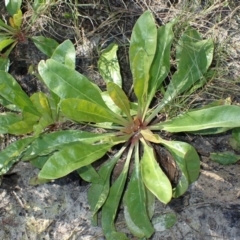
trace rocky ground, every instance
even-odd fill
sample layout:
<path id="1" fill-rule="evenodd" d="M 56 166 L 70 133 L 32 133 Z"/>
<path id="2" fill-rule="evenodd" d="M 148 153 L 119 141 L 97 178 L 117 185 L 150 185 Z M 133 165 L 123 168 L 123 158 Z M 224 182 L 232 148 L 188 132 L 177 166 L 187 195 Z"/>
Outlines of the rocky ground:
<path id="1" fill-rule="evenodd" d="M 77 69 L 97 83 L 102 88 L 106 87 L 97 71 L 97 60 L 99 56 L 99 49 L 114 41 L 120 44 L 119 56 L 122 68 L 122 74 L 125 81 L 124 89 L 128 92 L 131 86 L 130 82 L 131 76 L 129 69 L 127 55 L 127 44 L 131 34 L 131 30 L 137 18 L 144 10 L 149 9 L 154 13 L 158 24 L 164 24 L 174 17 L 181 16 L 178 26 L 181 30 L 181 24 L 187 21 L 193 26 L 199 29 L 205 37 L 212 37 L 216 44 L 215 63 L 218 73 L 205 88 L 202 95 L 199 95 L 201 99 L 209 98 L 208 100 L 225 97 L 231 97 L 232 101 L 239 103 L 239 90 L 238 85 L 240 73 L 240 25 L 240 7 L 238 1 L 225 1 L 221 0 L 207 1 L 193 0 L 169 1 L 165 0 L 153 1 L 133 0 L 99 1 L 84 1 L 76 8 L 64 1 L 52 6 L 49 11 L 44 13 L 32 27 L 32 34 L 52 37 L 60 42 L 68 38 L 75 43 L 77 51 Z M 92 226 L 90 220 L 91 215 L 87 201 L 87 190 L 89 186 L 80 180 L 74 173 L 66 177 L 47 184 L 36 186 L 29 185 L 29 180 L 39 172 L 28 163 L 19 162 L 12 171 L 1 179 L 0 190 L 0 239 L 8 240 L 36 240 L 65 240 L 69 239 L 86 240 L 100 240 L 104 239 L 101 228 Z M 220 136 L 208 137 L 176 136 L 183 138 L 195 146 L 201 157 L 201 173 L 199 178 L 181 198 L 173 199 L 171 203 L 166 206 L 158 202 L 154 217 L 156 233 L 152 236 L 152 240 L 166 239 L 171 240 L 236 240 L 240 239 L 240 164 L 225 166 L 219 165 L 209 159 L 209 152 L 229 149 L 228 141 L 231 132 Z M 45 58 L 33 45 L 30 40 L 18 45 L 11 56 L 11 63 L 10 73 L 14 75 L 26 92 L 30 94 L 42 88 L 41 84 L 27 72 L 30 64 L 37 64 L 40 60 Z M 159 215 L 170 212 L 176 214 L 178 222 L 170 229 L 164 231 L 157 219 Z M 14 139 L 10 136 L 2 136 L 1 141 L 2 148 Z M 64 18 L 63 15 L 77 10 L 77 20 L 72 18 Z M 118 228 L 128 233 L 123 221 L 119 221 Z M 30 8 L 26 6 L 25 16 L 31 13 Z M 129 239 L 134 239 L 130 234 Z M 91 4 L 85 6 L 81 4 Z"/>

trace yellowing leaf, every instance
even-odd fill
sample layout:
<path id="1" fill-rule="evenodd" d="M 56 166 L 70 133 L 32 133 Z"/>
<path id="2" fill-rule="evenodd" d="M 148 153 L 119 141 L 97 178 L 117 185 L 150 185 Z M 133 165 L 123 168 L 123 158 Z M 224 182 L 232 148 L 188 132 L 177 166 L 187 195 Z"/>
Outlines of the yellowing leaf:
<path id="1" fill-rule="evenodd" d="M 16 14 L 13 15 L 13 22 L 14 26 L 12 26 L 19 29 L 21 27 L 22 21 L 22 11 L 19 9 Z"/>
<path id="2" fill-rule="evenodd" d="M 109 82 L 107 86 L 107 90 L 114 103 L 124 112 L 130 121 L 132 120 L 132 118 L 130 114 L 130 104 L 128 99 L 126 95 L 122 89 L 116 84 L 112 82 Z"/>

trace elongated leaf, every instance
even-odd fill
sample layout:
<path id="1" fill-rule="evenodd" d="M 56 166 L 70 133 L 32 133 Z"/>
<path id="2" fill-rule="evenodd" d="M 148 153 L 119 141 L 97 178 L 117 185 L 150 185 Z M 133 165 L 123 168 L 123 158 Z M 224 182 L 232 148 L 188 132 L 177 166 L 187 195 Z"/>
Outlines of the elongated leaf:
<path id="1" fill-rule="evenodd" d="M 93 167 L 92 165 L 87 165 L 85 166 L 84 166 L 78 169 L 77 172 L 81 178 L 85 181 L 93 183 L 99 183 L 101 181 L 101 177 L 99 175 Z"/>
<path id="2" fill-rule="evenodd" d="M 16 114 L 8 112 L 4 113 L 0 113 L 0 134 L 3 134 L 8 133 L 8 126 L 15 123 L 19 121 L 21 121 L 22 117 Z"/>
<path id="3" fill-rule="evenodd" d="M 76 55 L 74 46 L 70 40 L 65 40 L 65 41 L 58 46 L 57 46 L 52 55 L 51 58 L 63 64 L 71 69 L 75 70 L 75 65 Z"/>
<path id="4" fill-rule="evenodd" d="M 52 59 L 50 59 L 45 62 L 43 61 L 40 62 L 38 67 L 39 73 L 49 89 L 59 96 L 61 99 L 68 98 L 77 98 L 87 100 L 102 106 L 105 107 L 106 105 L 103 100 L 100 93 L 100 89 L 94 84 L 89 81 L 86 77 L 62 64 Z"/>
<path id="5" fill-rule="evenodd" d="M 110 240 L 129 240 L 129 239 L 124 233 L 120 232 L 113 232 L 105 237 L 107 238 L 105 239 Z"/>
<path id="6" fill-rule="evenodd" d="M 93 220 L 95 220 L 96 216 L 96 214 L 105 202 L 108 196 L 110 187 L 110 179 L 112 171 L 115 165 L 119 159 L 125 148 L 122 148 L 115 156 L 108 161 L 99 169 L 98 173 L 100 177 L 99 181 L 92 184 L 88 191 L 88 200 L 93 216 Z"/>
<path id="7" fill-rule="evenodd" d="M 112 146 L 108 144 L 98 144 L 94 145 L 88 144 L 81 142 L 71 143 L 71 146 L 67 147 L 60 151 L 52 155 L 45 164 L 40 172 L 38 176 L 41 178 L 50 179 L 56 179 L 64 176 L 81 167 L 88 165 L 102 157 Z"/>
<path id="8" fill-rule="evenodd" d="M 115 237 L 119 235 L 122 237 L 120 239 L 127 239 L 125 235 L 122 234 L 124 233 L 117 233 L 115 228 L 114 223 L 119 205 L 128 174 L 129 165 L 132 153 L 133 148 L 130 148 L 128 154 L 127 158 L 124 165 L 123 169 L 120 175 L 117 179 L 112 185 L 107 199 L 102 208 L 102 228 L 107 240 L 118 239 L 118 238 Z"/>
<path id="9" fill-rule="evenodd" d="M 232 133 L 232 137 L 236 140 L 239 145 L 240 143 L 240 127 L 238 128 L 233 129 Z"/>
<path id="10" fill-rule="evenodd" d="M 49 99 L 44 93 L 40 92 L 36 93 L 34 93 L 30 98 L 37 110 L 41 113 L 41 117 L 39 120 L 38 124 L 35 125 L 33 129 L 34 131 L 34 135 L 37 136 L 42 132 L 45 128 L 54 123 L 54 118 L 51 108 L 50 109 Z"/>
<path id="11" fill-rule="evenodd" d="M 0 51 L 1 51 L 8 46 L 15 42 L 17 40 L 13 39 L 9 38 L 10 39 L 5 39 L 0 41 Z"/>
<path id="12" fill-rule="evenodd" d="M 115 113 L 120 115 L 121 113 L 122 115 L 122 110 L 115 104 L 107 91 L 103 92 L 102 91 L 101 95 L 105 103 L 109 109 Z"/>
<path id="13" fill-rule="evenodd" d="M 128 99 L 126 95 L 122 89 L 116 84 L 111 82 L 109 82 L 107 86 L 107 90 L 114 103 L 124 112 L 129 119 L 130 120 L 132 119 L 130 113 L 130 104 Z"/>
<path id="14" fill-rule="evenodd" d="M 34 105 L 38 111 L 43 116 L 45 116 L 51 119 L 52 119 L 52 114 L 48 100 L 47 96 L 44 93 L 40 92 L 36 92 L 38 93 L 34 93 L 30 98 Z"/>
<path id="15" fill-rule="evenodd" d="M 131 218 L 127 208 L 125 206 L 124 211 L 124 216 L 126 224 L 131 233 L 135 236 L 142 239 L 143 237 L 144 239 L 145 235 L 143 231 L 134 223 L 132 218 Z"/>
<path id="16" fill-rule="evenodd" d="M 4 31 L 3 32 L 2 37 L 1 35 L 0 40 L 2 40 L 7 38 L 9 38 L 5 36 L 7 36 L 11 37 L 13 32 L 15 31 L 15 29 L 9 25 L 4 22 L 4 21 L 0 19 L 0 30 Z"/>
<path id="17" fill-rule="evenodd" d="M 239 161 L 240 159 L 240 155 L 235 154 L 232 152 L 228 152 L 227 150 L 226 152 L 218 153 L 210 153 L 210 159 L 223 165 L 226 165 L 233 164 Z"/>
<path id="18" fill-rule="evenodd" d="M 240 149 L 240 129 L 239 127 L 232 130 L 232 136 L 229 140 L 229 143 L 230 145 L 234 150 L 239 151 Z"/>
<path id="19" fill-rule="evenodd" d="M 5 5 L 9 14 L 13 16 L 20 8 L 22 4 L 22 0 L 5 0 Z"/>
<path id="20" fill-rule="evenodd" d="M 165 174 L 159 166 L 156 161 L 153 148 L 144 143 L 144 153 L 141 162 L 141 169 L 143 181 L 145 185 L 159 200 L 160 201 L 166 204 L 171 200 L 172 196 L 172 188 L 171 184 L 169 180 Z"/>
<path id="21" fill-rule="evenodd" d="M 232 105 L 231 106 L 226 105 L 222 106 L 218 106 L 210 108 L 204 109 L 188 112 L 173 119 L 172 120 L 160 123 L 150 129 L 155 129 L 164 130 L 170 132 L 190 132 L 214 128 L 225 128 L 229 129 L 234 128 L 240 126 L 240 107 Z"/>
<path id="22" fill-rule="evenodd" d="M 42 11 L 40 10 L 43 10 L 46 6 L 47 0 L 34 0 L 33 5 L 32 3 L 33 10 L 37 12 L 38 13 Z"/>
<path id="23" fill-rule="evenodd" d="M 167 141 L 163 140 L 162 143 L 169 151 L 173 157 L 178 167 L 181 171 L 181 177 L 177 185 L 173 190 L 173 197 L 178 197 L 185 193 L 187 191 L 188 187 L 192 182 L 196 181 L 199 176 L 200 170 L 200 160 L 198 155 L 195 149 L 189 144 L 184 142 L 174 141 Z"/>
<path id="24" fill-rule="evenodd" d="M 61 131 L 53 132 L 39 137 L 31 144 L 25 153 L 22 159 L 23 160 L 28 160 L 34 158 L 38 156 L 48 155 L 48 154 L 58 150 L 60 150 L 67 146 L 71 146 L 71 143 L 85 141 L 83 142 L 91 144 L 104 139 L 106 137 L 102 134 L 97 134 L 89 132 L 82 131 L 76 130 L 63 130 Z"/>
<path id="25" fill-rule="evenodd" d="M 0 104 L 4 106 L 6 108 L 15 112 L 21 112 L 21 109 L 19 108 L 15 105 L 11 103 L 5 99 L 1 96 L 0 97 Z"/>
<path id="26" fill-rule="evenodd" d="M 31 178 L 29 182 L 30 185 L 34 186 L 44 184 L 50 182 L 51 182 L 51 180 L 45 179 L 41 179 L 36 176 L 32 178 Z"/>
<path id="27" fill-rule="evenodd" d="M 157 36 L 157 47 L 154 59 L 151 68 L 150 72 L 150 76 L 148 92 L 155 93 L 158 89 L 163 81 L 166 77 L 170 69 L 170 53 L 172 41 L 174 36 L 173 33 L 172 28 L 176 21 L 174 20 L 164 25 L 166 26 L 162 26 L 158 29 Z"/>
<path id="28" fill-rule="evenodd" d="M 202 40 L 197 31 L 189 27 L 185 32 L 180 40 L 178 44 L 177 51 L 177 72 L 173 76 L 169 85 L 164 95 L 163 102 L 167 103 L 171 101 L 173 98 L 187 90 L 198 80 L 203 77 L 203 75 L 209 67 L 212 61 L 214 48 L 213 41 L 209 39 L 210 40 Z"/>
<path id="29" fill-rule="evenodd" d="M 147 206 L 147 210 L 149 218 L 149 219 L 153 219 L 152 218 L 154 214 L 155 206 L 155 195 L 145 187 L 146 199 Z"/>
<path id="30" fill-rule="evenodd" d="M 0 95 L 8 101 L 12 103 L 21 109 L 27 112 L 31 113 L 35 115 L 40 116 L 40 115 L 27 95 L 21 88 L 20 86 L 11 75 L 3 71 L 0 71 Z"/>
<path id="31" fill-rule="evenodd" d="M 51 155 L 47 155 L 45 156 L 41 156 L 37 157 L 32 160 L 31 159 L 31 164 L 35 167 L 41 169 L 42 169 L 44 165 L 47 161 L 50 156 Z"/>
<path id="32" fill-rule="evenodd" d="M 1 35 L 0 33 L 0 41 L 4 40 L 9 38 L 10 34 L 9 33 L 9 37 L 8 34 L 6 34 L 2 33 Z M 1 27 L 1 19 L 0 22 L 0 29 L 3 30 Z M 3 22 L 3 24 L 4 24 L 4 23 Z"/>
<path id="33" fill-rule="evenodd" d="M 106 122 L 110 122 L 122 124 L 121 120 L 117 119 L 116 114 L 106 107 L 103 107 L 91 102 L 85 100 L 73 98 L 68 98 L 70 99 L 66 99 L 62 100 L 60 107 L 64 115 L 65 116 L 73 120 L 80 122 L 92 122 L 97 123 Z"/>
<path id="34" fill-rule="evenodd" d="M 6 58 L 0 57 L 0 70 L 7 72 L 8 72 L 10 64 L 10 62 L 9 58 Z"/>
<path id="35" fill-rule="evenodd" d="M 58 46 L 59 44 L 56 40 L 49 38 L 48 38 L 41 36 L 32 36 L 31 39 L 37 48 L 43 53 L 49 57 L 51 57 L 55 50 Z"/>
<path id="36" fill-rule="evenodd" d="M 124 196 L 125 218 L 129 228 L 135 236 L 140 237 L 146 237 L 148 238 L 153 234 L 154 230 L 149 218 L 146 205 L 146 197 L 144 184 L 143 184 L 141 175 L 139 167 L 139 165 L 136 165 L 131 177 L 131 179 L 128 185 L 128 188 Z"/>
<path id="37" fill-rule="evenodd" d="M 21 10 L 19 9 L 13 16 L 13 20 L 15 27 L 19 29 L 21 27 L 22 21 L 22 15 L 23 15 Z"/>
<path id="38" fill-rule="evenodd" d="M 35 138 L 30 137 L 29 138 L 21 139 L 16 141 L 8 146 L 3 150 L 0 153 L 0 175 L 7 173 L 11 168 L 13 165 L 15 163 L 20 160 L 21 156 L 21 155 L 26 148 L 34 139 Z"/>
<path id="39" fill-rule="evenodd" d="M 8 133 L 12 134 L 19 135 L 30 133 L 33 131 L 33 128 L 35 124 L 37 124 L 39 117 L 30 113 L 26 112 L 24 112 L 22 120 L 8 125 Z"/>
<path id="40" fill-rule="evenodd" d="M 112 43 L 103 51 L 98 61 L 98 68 L 101 75 L 105 81 L 106 83 L 113 82 L 119 86 L 122 87 L 122 80 L 120 72 L 120 67 L 118 62 L 117 55 L 118 45 L 114 43 Z"/>
<path id="41" fill-rule="evenodd" d="M 52 114 L 52 118 L 55 122 L 59 121 L 60 114 L 59 111 L 59 104 L 61 100 L 60 97 L 51 91 L 50 92 L 50 96 L 47 96 L 49 105 L 50 105 L 51 113 Z"/>
<path id="42" fill-rule="evenodd" d="M 52 119 L 45 116 L 43 116 L 39 119 L 38 123 L 34 124 L 33 128 L 34 136 L 36 136 L 36 137 L 40 135 L 49 125 L 54 124 L 54 121 Z"/>
<path id="43" fill-rule="evenodd" d="M 158 135 L 154 134 L 152 131 L 147 128 L 148 129 L 144 129 L 140 131 L 145 140 L 155 143 L 160 143 L 161 141 L 161 139 L 160 141 Z"/>
<path id="44" fill-rule="evenodd" d="M 140 103 L 144 102 L 145 100 L 148 89 L 149 73 L 152 62 L 155 54 L 157 42 L 157 29 L 152 15 L 150 11 L 147 11 L 141 15 L 134 26 L 130 42 L 130 47 L 129 52 L 131 72 L 132 72 L 133 78 L 134 91 Z"/>

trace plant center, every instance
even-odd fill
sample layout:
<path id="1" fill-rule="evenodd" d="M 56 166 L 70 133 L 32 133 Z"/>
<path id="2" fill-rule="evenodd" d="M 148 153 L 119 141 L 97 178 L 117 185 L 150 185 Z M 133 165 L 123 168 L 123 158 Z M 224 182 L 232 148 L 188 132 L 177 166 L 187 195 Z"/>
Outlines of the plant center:
<path id="1" fill-rule="evenodd" d="M 129 124 L 130 125 L 122 129 L 122 132 L 128 134 L 132 134 L 132 138 L 131 138 L 132 140 L 130 141 L 134 142 L 138 141 L 141 136 L 141 130 L 146 129 L 146 124 L 139 118 L 138 117 L 134 117 L 133 121 Z"/>

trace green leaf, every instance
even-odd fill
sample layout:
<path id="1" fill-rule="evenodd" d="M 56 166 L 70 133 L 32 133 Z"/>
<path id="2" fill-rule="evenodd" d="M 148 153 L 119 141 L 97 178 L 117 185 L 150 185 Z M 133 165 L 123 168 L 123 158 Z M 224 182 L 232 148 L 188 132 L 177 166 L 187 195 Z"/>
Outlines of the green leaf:
<path id="1" fill-rule="evenodd" d="M 80 122 L 92 122 L 96 123 L 107 122 L 111 122 L 120 124 L 125 123 L 118 119 L 118 115 L 116 114 L 106 107 L 103 107 L 91 102 L 85 100 L 73 98 L 63 99 L 60 105 L 63 115 L 73 120 Z"/>
<path id="2" fill-rule="evenodd" d="M 71 146 L 66 147 L 58 152 L 52 155 L 45 164 L 40 172 L 38 176 L 41 178 L 50 179 L 56 179 L 64 176 L 81 167 L 88 165 L 102 157 L 112 146 L 109 144 L 96 144 L 94 145 L 81 142 L 76 142 L 71 144 Z"/>
<path id="3" fill-rule="evenodd" d="M 145 185 L 159 200 L 160 201 L 166 204 L 171 200 L 172 196 L 172 188 L 171 184 L 169 180 L 165 174 L 159 166 L 155 158 L 154 152 L 153 148 L 149 146 L 144 142 L 143 143 L 144 147 L 144 151 L 143 156 L 141 162 L 141 169 L 143 181 Z"/>
<path id="4" fill-rule="evenodd" d="M 48 155 L 49 154 L 55 151 L 60 150 L 67 146 L 71 146 L 71 143 L 85 141 L 83 142 L 91 144 L 104 139 L 105 135 L 101 134 L 98 134 L 76 130 L 64 130 L 60 131 L 54 132 L 40 136 L 31 144 L 25 153 L 22 159 L 23 160 L 27 160 L 32 159 L 38 156 Z"/>
<path id="5" fill-rule="evenodd" d="M 232 130 L 232 136 L 229 140 L 229 143 L 232 148 L 237 151 L 239 151 L 240 149 L 240 128 L 236 128 Z"/>
<path id="6" fill-rule="evenodd" d="M 2 20 L 0 18 L 0 30 L 2 30 L 3 31 L 0 37 L 0 40 L 6 39 L 10 37 L 11 35 L 12 37 L 12 33 L 14 33 L 16 29 L 15 29 L 6 23 Z"/>
<path id="7" fill-rule="evenodd" d="M 226 165 L 233 164 L 239 161 L 240 159 L 240 155 L 238 155 L 228 151 L 220 153 L 210 153 L 210 159 L 223 165 Z"/>
<path id="8" fill-rule="evenodd" d="M 101 75 L 106 83 L 112 82 L 116 84 L 121 87 L 122 87 L 122 80 L 120 72 L 120 67 L 118 62 L 117 55 L 118 45 L 114 43 L 112 43 L 102 52 L 100 57 L 98 61 L 98 68 Z"/>
<path id="9" fill-rule="evenodd" d="M 130 114 L 130 104 L 128 99 L 126 95 L 122 89 L 116 84 L 112 82 L 109 82 L 107 86 L 107 90 L 114 103 L 124 112 L 130 121 L 132 120 L 132 118 Z"/>
<path id="10" fill-rule="evenodd" d="M 233 129 L 232 133 L 232 137 L 238 142 L 239 145 L 240 143 L 240 128 L 237 128 Z"/>
<path id="11" fill-rule="evenodd" d="M 41 156 L 37 157 L 32 160 L 31 159 L 31 164 L 37 168 L 42 169 L 44 165 L 47 161 L 50 156 L 48 155 L 44 156 Z"/>
<path id="12" fill-rule="evenodd" d="M 228 106 L 229 105 L 219 106 L 210 108 L 204 109 L 188 112 L 173 119 L 169 121 L 163 122 L 157 124 L 150 129 L 159 130 L 164 130 L 170 132 L 190 132 L 214 128 L 225 128 L 229 129 L 234 128 L 240 126 L 240 107 L 232 105 Z"/>
<path id="13" fill-rule="evenodd" d="M 103 164 L 99 170 L 98 173 L 100 177 L 99 181 L 92 184 L 88 191 L 88 201 L 93 215 L 93 219 L 95 219 L 96 214 L 105 202 L 108 196 L 110 187 L 110 179 L 112 171 L 115 165 L 120 158 L 120 157 L 125 149 L 126 148 L 122 148 L 117 154 L 108 161 Z"/>
<path id="14" fill-rule="evenodd" d="M 61 99 L 68 98 L 77 98 L 87 100 L 96 104 L 106 107 L 106 105 L 103 100 L 101 96 L 100 89 L 94 84 L 89 81 L 86 77 L 62 64 L 52 59 L 50 59 L 45 62 L 43 61 L 40 62 L 38 67 L 39 73 L 45 83 L 51 91 L 58 95 Z"/>
<path id="15" fill-rule="evenodd" d="M 13 16 L 20 8 L 22 4 L 22 0 L 5 0 L 5 5 L 9 14 Z"/>
<path id="16" fill-rule="evenodd" d="M 149 218 L 147 211 L 146 202 L 146 196 L 144 186 L 141 175 L 139 167 L 139 165 L 136 165 L 131 177 L 129 184 L 128 182 L 128 187 L 125 193 L 124 198 L 124 208 L 125 206 L 124 213 L 126 222 L 129 228 L 135 236 L 140 237 L 144 237 L 145 235 L 148 239 L 153 234 L 154 230 Z"/>
<path id="17" fill-rule="evenodd" d="M 34 186 L 44 184 L 49 182 L 52 180 L 45 179 L 41 179 L 36 176 L 36 177 L 31 178 L 29 182 L 30 185 Z"/>
<path id="18" fill-rule="evenodd" d="M 176 57 L 177 63 L 177 72 L 173 76 L 164 95 L 163 101 L 165 104 L 170 102 L 174 98 L 178 95 L 189 89 L 196 81 L 203 77 L 210 65 L 212 61 L 214 49 L 214 45 L 212 39 L 206 40 L 201 40 L 201 39 L 197 31 L 189 27 L 184 33 L 179 42 L 177 46 L 177 53 Z"/>
<path id="19" fill-rule="evenodd" d="M 10 39 L 5 39 L 0 41 L 0 51 L 1 51 L 8 46 L 15 42 L 17 40 L 13 39 L 9 38 Z"/>
<path id="20" fill-rule="evenodd" d="M 0 95 L 7 100 L 26 112 L 28 112 L 38 116 L 40 115 L 27 95 L 21 88 L 20 86 L 13 77 L 9 74 L 3 71 L 0 71 Z"/>
<path id="21" fill-rule="evenodd" d="M 152 221 L 154 225 L 154 227 L 158 232 L 167 230 L 168 229 L 175 225 L 176 221 L 177 223 L 177 218 L 175 213 L 168 213 L 161 215 L 153 219 Z"/>
<path id="22" fill-rule="evenodd" d="M 54 121 L 50 118 L 43 116 L 39 119 L 38 123 L 34 124 L 33 128 L 34 136 L 39 136 L 49 125 L 54 124 Z"/>
<path id="23" fill-rule="evenodd" d="M 8 133 L 8 126 L 17 122 L 21 121 L 22 117 L 14 113 L 6 112 L 4 113 L 0 113 L 0 134 L 3 134 Z"/>
<path id="24" fill-rule="evenodd" d="M 112 185 L 107 199 L 102 208 L 102 228 L 107 240 L 118 239 L 116 235 L 118 236 L 120 234 L 121 238 L 118 238 L 121 239 L 125 239 L 125 235 L 122 234 L 124 233 L 118 233 L 117 233 L 115 228 L 114 223 L 119 205 L 124 188 L 126 181 L 128 173 L 129 165 L 132 154 L 133 148 L 130 148 L 128 154 L 127 158 L 124 165 L 123 169 L 120 175 L 117 179 Z"/>
<path id="25" fill-rule="evenodd" d="M 15 163 L 20 160 L 21 156 L 23 152 L 26 148 L 34 139 L 35 138 L 29 137 L 27 138 L 18 140 L 14 142 L 8 146 L 0 152 L 0 175 L 2 175 L 8 172 L 8 170 L 10 170 L 14 163 Z"/>
<path id="26" fill-rule="evenodd" d="M 37 12 L 38 13 L 40 13 L 46 6 L 47 0 L 34 0 L 34 2 L 32 4 L 33 10 Z"/>
<path id="27" fill-rule="evenodd" d="M 134 222 L 132 218 L 131 218 L 128 210 L 125 206 L 124 211 L 124 216 L 126 224 L 131 233 L 135 236 L 142 239 L 143 238 L 144 240 L 145 234 L 142 229 L 137 226 Z M 139 216 L 138 217 L 139 219 Z"/>
<path id="28" fill-rule="evenodd" d="M 177 185 L 173 190 L 173 197 L 178 197 L 184 194 L 187 190 L 189 185 L 198 179 L 200 171 L 200 160 L 198 155 L 195 149 L 189 144 L 184 142 L 174 141 L 170 141 L 162 140 L 161 144 L 162 144 L 166 147 L 173 157 L 173 158 L 177 164 L 178 167 L 181 171 L 181 176 Z"/>
<path id="29" fill-rule="evenodd" d="M 207 129 L 196 131 L 191 131 L 191 134 L 202 135 L 210 135 L 217 134 L 221 133 L 226 132 L 231 129 L 233 128 L 229 127 L 224 128 L 218 127 L 220 128 L 213 128 Z"/>
<path id="30" fill-rule="evenodd" d="M 33 129 L 34 125 L 38 122 L 39 118 L 39 117 L 30 113 L 26 112 L 24 112 L 22 120 L 14 123 L 10 125 L 8 125 L 8 133 L 12 134 L 19 135 L 30 133 L 34 130 Z"/>
<path id="31" fill-rule="evenodd" d="M 166 77 L 170 69 L 170 52 L 173 39 L 174 35 L 172 29 L 173 25 L 177 22 L 174 20 L 164 25 L 166 26 L 162 26 L 158 29 L 157 36 L 157 46 L 155 55 L 152 64 L 150 72 L 150 77 L 148 91 L 151 97 L 157 90 L 158 90 L 161 84 Z"/>
<path id="32" fill-rule="evenodd" d="M 61 100 L 58 95 L 57 95 L 51 91 L 50 92 L 50 96 L 47 96 L 48 100 L 48 102 L 50 106 L 52 117 L 52 118 L 55 122 L 59 121 L 60 114 L 59 113 L 59 104 Z"/>
<path id="33" fill-rule="evenodd" d="M 99 175 L 93 167 L 92 165 L 86 165 L 88 166 L 84 166 L 78 169 L 77 172 L 81 178 L 85 181 L 93 183 L 98 183 L 102 180 L 101 179 Z"/>
<path id="34" fill-rule="evenodd" d="M 146 198 L 147 208 L 148 215 L 151 220 L 154 214 L 155 206 L 155 195 L 145 187 Z"/>
<path id="35" fill-rule="evenodd" d="M 130 42 L 130 47 L 129 52 L 131 72 L 132 72 L 133 78 L 134 91 L 140 103 L 140 104 L 146 101 L 146 94 L 148 90 L 149 73 L 152 62 L 155 54 L 157 42 L 157 29 L 152 15 L 150 11 L 147 11 L 141 15 L 134 26 Z"/>
<path id="36" fill-rule="evenodd" d="M 6 58 L 0 57 L 0 70 L 7 72 L 8 72 L 10 64 L 10 62 L 9 58 Z"/>
<path id="37" fill-rule="evenodd" d="M 129 238 L 127 238 L 125 234 L 121 232 L 111 232 L 110 234 L 106 236 L 106 239 L 109 240 L 129 240 Z"/>
<path id="38" fill-rule="evenodd" d="M 0 34 L 0 41 L 10 38 L 8 37 L 12 35 L 9 33 L 10 34 L 0 33 Z M 5 24 L 0 18 L 0 28 L 3 32 L 4 31 L 5 25 L 8 26 L 7 24 Z"/>
<path id="39" fill-rule="evenodd" d="M 48 38 L 41 36 L 32 36 L 31 39 L 37 48 L 48 57 L 51 57 L 55 50 L 58 46 L 59 44 L 56 40 L 49 38 Z"/>
<path id="40" fill-rule="evenodd" d="M 17 112 L 21 112 L 21 109 L 16 106 L 17 105 L 12 104 L 1 96 L 0 97 L 0 104 L 4 106 L 6 108 L 12 111 Z"/>
<path id="41" fill-rule="evenodd" d="M 70 40 L 65 40 L 64 42 L 57 46 L 52 55 L 51 58 L 63 64 L 71 69 L 75 70 L 75 63 L 76 55 L 74 46 Z"/>

